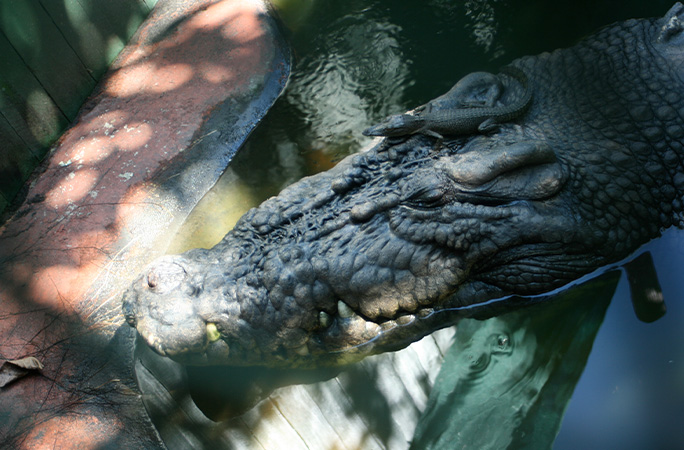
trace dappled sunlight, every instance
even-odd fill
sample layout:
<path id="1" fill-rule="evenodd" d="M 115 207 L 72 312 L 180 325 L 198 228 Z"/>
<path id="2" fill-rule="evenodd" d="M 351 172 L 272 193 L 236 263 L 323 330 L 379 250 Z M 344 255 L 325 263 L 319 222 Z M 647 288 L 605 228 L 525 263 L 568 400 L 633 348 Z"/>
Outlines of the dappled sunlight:
<path id="1" fill-rule="evenodd" d="M 144 120 L 134 120 L 126 110 L 118 110 L 107 113 L 98 115 L 84 125 L 85 136 L 79 137 L 80 142 L 75 143 L 72 147 L 64 152 L 68 158 L 66 162 L 60 161 L 60 165 L 64 166 L 75 162 L 84 163 L 101 161 L 104 157 L 109 156 L 114 150 L 133 150 L 147 144 L 154 134 L 154 128 Z"/>
<path id="2" fill-rule="evenodd" d="M 86 138 L 84 137 L 82 141 L 73 146 L 73 149 L 65 155 L 66 160 L 62 159 L 59 163 L 65 166 L 75 163 L 80 164 L 93 164 L 98 162 L 109 156 L 112 150 L 108 145 L 108 138 L 105 136 L 99 136 L 95 136 Z"/>
<path id="3" fill-rule="evenodd" d="M 235 73 L 229 69 L 222 65 L 216 64 L 208 63 L 199 64 L 198 71 L 204 79 L 211 83 L 219 84 L 220 83 L 224 83 L 232 81 L 235 77 Z"/>
<path id="4" fill-rule="evenodd" d="M 33 428 L 31 432 L 20 446 L 20 450 L 46 450 L 61 447 L 54 444 L 60 442 L 68 443 L 67 448 L 94 449 L 104 446 L 119 432 L 123 429 L 124 425 L 113 416 L 108 423 L 104 423 L 97 416 L 82 414 L 79 415 L 69 415 L 55 416 Z M 36 440 L 45 444 L 36 446 Z"/>
<path id="5" fill-rule="evenodd" d="M 137 44 L 124 50 L 71 126 L 50 152 L 49 158 L 26 192 L 26 200 L 0 231 L 0 296 L 0 340 L 2 357 L 36 356 L 45 366 L 42 375 L 27 377 L 5 392 L 5 399 L 24 408 L 15 412 L 1 407 L 0 442 L 11 445 L 19 438 L 26 448 L 43 448 L 44 443 L 95 448 L 110 446 L 116 440 L 145 439 L 153 434 L 145 410 L 135 392 L 135 381 L 120 355 L 112 355 L 130 344 L 135 331 L 128 327 L 122 328 L 121 295 L 127 284 L 154 256 L 162 254 L 176 229 L 222 170 L 259 119 L 274 102 L 289 74 L 289 60 L 280 37 L 267 19 L 261 1 L 203 1 L 186 4 L 179 2 L 176 10 L 159 15 L 135 39 Z M 68 11 L 56 6 L 66 24 L 85 20 L 93 5 L 86 0 Z M 202 183 L 167 187 L 199 163 L 204 164 L 198 176 Z M 102 28 L 95 44 L 120 46 L 120 36 Z M 250 114 L 237 131 L 230 127 L 244 109 Z M 231 119 L 207 122 L 214 112 L 229 113 Z M 27 100 L 38 108 L 47 100 L 38 94 Z M 81 34 L 74 33 L 72 45 L 78 47 Z M 213 145 L 221 146 L 216 157 Z"/>
<path id="6" fill-rule="evenodd" d="M 26 119 L 27 123 L 33 137 L 39 142 L 47 145 L 46 135 L 52 136 L 51 129 L 55 134 L 60 127 L 59 112 L 55 104 L 51 101 L 47 93 L 41 90 L 35 90 L 28 95 L 27 102 L 27 108 L 31 110 L 40 111 L 40 114 L 27 114 Z"/>
<path id="7" fill-rule="evenodd" d="M 101 176 L 98 170 L 94 169 L 81 168 L 68 173 L 47 195 L 46 200 L 46 204 L 56 209 L 63 208 L 72 203 L 81 201 L 87 197 L 100 180 Z"/>
<path id="8" fill-rule="evenodd" d="M 91 135 L 101 133 L 105 135 L 109 134 L 109 130 L 118 122 L 126 121 L 131 117 L 131 112 L 118 110 L 112 111 L 106 110 L 108 111 L 100 111 L 95 115 L 90 115 L 83 118 L 79 126 L 83 128 L 83 132 Z M 66 152 L 69 152 L 69 149 L 65 149 Z"/>
<path id="9" fill-rule="evenodd" d="M 218 30 L 223 38 L 238 44 L 245 44 L 252 40 L 259 39 L 264 33 L 257 16 L 248 13 L 260 3 L 252 0 L 242 0 L 238 3 L 222 2 L 211 5 L 204 11 L 193 16 L 189 21 L 183 32 L 178 35 L 178 41 L 183 42 L 193 38 L 193 34 L 210 30 Z"/>
<path id="10" fill-rule="evenodd" d="M 139 149 L 145 146 L 152 138 L 154 134 L 153 128 L 150 124 L 141 122 L 132 122 L 129 124 L 125 124 L 113 134 L 110 137 L 110 147 L 114 147 L 120 150 L 127 150 L 129 151 Z"/>
<path id="11" fill-rule="evenodd" d="M 160 67 L 152 73 L 146 74 L 145 75 L 154 82 L 140 89 L 140 92 L 145 92 L 147 91 L 157 93 L 167 92 L 183 85 L 191 79 L 193 75 L 193 70 L 191 66 L 187 64 L 169 64 L 171 65 Z"/>
<path id="12" fill-rule="evenodd" d="M 29 292 L 34 302 L 39 305 L 46 306 L 63 313 L 73 314 L 77 305 L 73 305 L 66 300 L 70 298 L 80 290 L 79 281 L 82 283 L 89 278 L 82 273 L 82 268 L 70 262 L 76 262 L 85 258 L 80 258 L 76 251 L 70 252 L 75 257 L 70 259 L 69 264 L 55 264 L 42 268 L 37 272 L 31 274 Z M 58 299 L 54 298 L 57 293 Z"/>
<path id="13" fill-rule="evenodd" d="M 109 128 L 105 128 L 101 134 L 97 134 L 88 137 L 84 137 L 81 141 L 74 145 L 72 150 L 68 153 L 66 161 L 61 161 L 62 165 L 79 164 L 94 164 L 103 160 L 108 157 L 114 152 L 118 150 L 125 151 L 137 150 L 145 146 L 151 139 L 154 133 L 152 126 L 146 123 L 140 122 L 134 122 L 119 124 L 118 121 L 107 122 Z"/>
<path id="14" fill-rule="evenodd" d="M 109 259 L 101 250 L 96 247 L 98 241 L 109 241 L 114 237 L 113 232 L 99 231 L 91 231 L 85 238 L 81 246 L 75 248 L 63 250 L 55 250 L 53 254 L 55 260 L 60 262 L 39 269 L 28 278 L 29 293 L 35 303 L 52 308 L 56 311 L 69 314 L 77 314 L 81 305 L 72 300 L 81 296 L 84 288 L 96 278 Z"/>
<path id="15" fill-rule="evenodd" d="M 118 110 L 102 114 L 83 124 L 83 133 L 72 139 L 64 139 L 68 144 L 59 157 L 54 158 L 53 168 L 54 176 L 49 179 L 38 180 L 42 183 L 50 183 L 51 187 L 46 189 L 45 199 L 47 205 L 57 211 L 68 212 L 69 207 L 77 204 L 84 205 L 98 202 L 99 189 L 111 188 L 114 183 L 128 183 L 134 176 L 137 178 L 147 173 L 134 162 L 134 154 L 128 155 L 128 162 L 120 162 L 121 171 L 112 172 L 106 167 L 112 167 L 122 154 L 142 150 L 147 147 L 155 134 L 153 126 L 144 122 L 128 120 L 129 113 Z"/>
<path id="16" fill-rule="evenodd" d="M 117 73 L 108 84 L 107 93 L 116 97 L 130 97 L 141 94 L 150 93 L 162 93 L 174 90 L 186 84 L 193 76 L 193 68 L 188 64 L 171 64 L 163 66 L 156 66 L 152 63 L 142 63 L 138 66 L 130 68 L 125 71 Z"/>
<path id="17" fill-rule="evenodd" d="M 86 12 L 78 2 L 67 1 L 63 1 L 64 11 L 69 22 L 78 36 L 79 49 L 87 62 L 95 63 L 103 60 L 111 61 L 121 49 L 121 42 L 113 43 L 111 38 L 108 38 L 106 43 L 101 31 L 91 20 Z"/>
<path id="18" fill-rule="evenodd" d="M 124 98 L 149 94 L 173 93 L 177 97 L 188 94 L 186 90 L 193 90 L 194 94 L 203 101 L 201 87 L 204 81 L 216 84 L 223 84 L 227 91 L 235 88 L 231 83 L 239 74 L 251 71 L 261 56 L 255 48 L 249 44 L 263 38 L 265 33 L 259 24 L 258 16 L 249 13 L 254 7 L 255 2 L 220 2 L 212 5 L 190 18 L 177 33 L 165 41 L 142 48 L 131 54 L 128 62 L 117 70 L 106 82 L 105 92 L 115 97 Z M 218 53 L 209 53 L 202 51 L 206 41 L 223 41 L 230 42 L 231 50 Z M 165 98 L 165 104 L 174 105 L 174 98 Z M 159 60 L 169 64 L 159 65 Z M 181 44 L 184 51 L 179 51 Z"/>

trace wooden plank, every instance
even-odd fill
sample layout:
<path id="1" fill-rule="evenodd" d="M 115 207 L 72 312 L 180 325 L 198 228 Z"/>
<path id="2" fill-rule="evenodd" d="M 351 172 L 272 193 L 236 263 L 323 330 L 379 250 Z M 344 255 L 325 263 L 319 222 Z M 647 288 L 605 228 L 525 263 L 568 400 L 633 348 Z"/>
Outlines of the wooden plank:
<path id="1" fill-rule="evenodd" d="M 76 0 L 65 0 L 56 2 L 52 0 L 38 0 L 49 14 L 71 47 L 94 78 L 99 79 L 104 73 L 113 59 L 118 54 L 142 20 L 143 20 L 152 8 L 147 3 L 156 3 L 156 1 L 135 0 L 127 2 Z M 119 6 L 115 8 L 108 7 L 111 2 Z"/>
<path id="2" fill-rule="evenodd" d="M 107 65 L 111 63 L 148 14 L 150 10 L 149 6 L 143 0 L 65 0 L 65 5 L 78 4 L 84 12 L 89 22 L 99 33 L 104 44 L 102 50 Z M 47 3 L 52 0 L 41 0 Z"/>
<path id="3" fill-rule="evenodd" d="M 95 85 L 95 80 L 90 75 L 81 61 L 68 44 L 57 27 L 37 0 L 26 0 L 19 2 L 0 2 L 0 28 L 25 63 L 63 113 L 71 120 L 75 117 L 82 103 Z"/>
<path id="4" fill-rule="evenodd" d="M 355 411 L 351 401 L 336 378 L 329 382 L 303 386 L 317 405 L 315 413 L 324 417 L 339 437 L 340 441 L 335 447 L 328 446 L 342 450 L 367 449 L 383 449 L 384 447 L 371 432 L 362 418 Z"/>
<path id="5" fill-rule="evenodd" d="M 401 382 L 410 396 L 415 407 L 418 411 L 422 411 L 426 406 L 430 390 L 425 382 L 429 377 L 419 360 L 413 347 L 408 347 L 406 351 L 390 355 L 396 373 L 401 374 Z"/>
<path id="6" fill-rule="evenodd" d="M 4 116 L 0 114 L 0 141 L 2 144 L 2 157 L 0 157 L 0 192 L 4 198 L 11 200 L 16 194 L 22 186 L 38 162 L 26 145 L 16 133 Z"/>
<path id="7" fill-rule="evenodd" d="M 11 125 L 14 130 L 38 159 L 42 158 L 46 148 L 60 135 L 61 131 L 69 122 L 23 62 L 4 35 L 0 33 L 0 91 L 0 111 Z M 0 158 L 4 155 L 0 148 Z"/>
<path id="8" fill-rule="evenodd" d="M 244 421 L 250 426 L 250 432 L 254 439 L 249 448 L 251 450 L 260 447 L 267 449 L 272 449 L 285 448 L 293 450 L 310 450 L 302 439 L 297 430 L 293 429 L 288 419 L 282 413 L 271 399 L 269 399 L 259 404 L 259 411 L 255 415 L 247 413 Z M 270 419 L 266 421 L 262 420 L 265 415 Z"/>
<path id="9" fill-rule="evenodd" d="M 290 425 L 297 433 L 304 442 L 307 449 L 339 448 L 343 445 L 340 441 L 340 437 L 327 421 L 314 401 L 307 393 L 305 388 L 300 385 L 293 386 L 285 396 L 281 396 L 276 392 L 271 398 Z"/>
<path id="10" fill-rule="evenodd" d="M 107 43 L 101 31 L 92 22 L 80 3 L 76 0 L 55 1 L 51 0 L 39 0 L 40 4 L 48 13 L 73 51 L 74 51 L 93 78 L 98 79 L 106 71 L 109 62 L 105 50 Z"/>

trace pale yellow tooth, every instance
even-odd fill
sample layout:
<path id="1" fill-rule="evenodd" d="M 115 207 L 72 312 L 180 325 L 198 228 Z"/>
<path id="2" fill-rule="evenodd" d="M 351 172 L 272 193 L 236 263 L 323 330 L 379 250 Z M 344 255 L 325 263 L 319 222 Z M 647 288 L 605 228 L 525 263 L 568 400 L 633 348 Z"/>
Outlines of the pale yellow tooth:
<path id="1" fill-rule="evenodd" d="M 410 314 L 408 315 L 401 316 L 396 319 L 396 322 L 400 325 L 406 325 L 414 321 L 416 317 L 415 315 Z"/>
<path id="2" fill-rule="evenodd" d="M 206 329 L 207 335 L 209 342 L 214 342 L 220 339 L 220 334 L 215 323 L 207 323 L 206 325 Z"/>
<path id="3" fill-rule="evenodd" d="M 295 353 L 301 356 L 307 356 L 310 354 L 309 351 L 308 346 L 305 344 L 300 347 L 295 349 L 294 350 Z"/>
<path id="4" fill-rule="evenodd" d="M 430 316 L 434 311 L 432 308 L 426 308 L 418 311 L 417 315 L 422 318 Z"/>
<path id="5" fill-rule="evenodd" d="M 368 333 L 373 334 L 377 334 L 381 329 L 380 325 L 370 321 L 365 322 L 365 331 Z"/>
<path id="6" fill-rule="evenodd" d="M 387 321 L 386 321 L 380 324 L 382 331 L 387 331 L 396 327 L 397 325 L 397 323 L 395 321 L 391 320 Z"/>
<path id="7" fill-rule="evenodd" d="M 326 328 L 330 325 L 330 315 L 323 311 L 319 311 L 319 322 L 321 326 L 321 327 Z"/>
<path id="8" fill-rule="evenodd" d="M 347 318 L 351 317 L 354 313 L 353 311 L 348 305 L 341 301 L 338 301 L 338 312 L 341 318 Z"/>

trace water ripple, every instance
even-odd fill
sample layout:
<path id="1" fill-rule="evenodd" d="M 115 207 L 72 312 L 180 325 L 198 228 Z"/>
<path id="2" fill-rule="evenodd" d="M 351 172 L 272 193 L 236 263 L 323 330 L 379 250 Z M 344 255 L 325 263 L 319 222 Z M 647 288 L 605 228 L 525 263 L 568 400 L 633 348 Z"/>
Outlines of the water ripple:
<path id="1" fill-rule="evenodd" d="M 322 40 L 317 51 L 311 52 L 312 56 L 304 56 L 298 63 L 286 96 L 287 101 L 297 109 L 307 125 L 312 147 L 320 147 L 321 143 L 335 147 L 348 147 L 349 152 L 356 150 L 368 139 L 361 135 L 361 131 L 384 116 L 405 109 L 402 101 L 406 88 L 412 85 L 409 68 L 411 61 L 402 53 L 398 39 L 402 27 L 386 22 L 378 21 L 366 14 L 351 14 L 337 20 L 330 26 L 330 32 L 321 36 Z"/>

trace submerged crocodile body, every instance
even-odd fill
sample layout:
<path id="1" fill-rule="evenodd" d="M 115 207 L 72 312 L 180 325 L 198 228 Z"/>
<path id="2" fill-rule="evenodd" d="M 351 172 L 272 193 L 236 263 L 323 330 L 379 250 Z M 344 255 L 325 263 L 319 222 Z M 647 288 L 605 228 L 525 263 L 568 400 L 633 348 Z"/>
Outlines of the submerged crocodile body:
<path id="1" fill-rule="evenodd" d="M 124 294 L 123 311 L 127 320 L 156 352 L 184 363 L 308 367 L 345 364 L 375 353 L 401 348 L 460 317 L 485 318 L 538 301 L 536 295 L 558 288 L 607 264 L 621 260 L 668 227 L 680 225 L 684 187 L 684 66 L 684 8 L 678 2 L 663 19 L 628 20 L 605 28 L 571 48 L 515 60 L 511 65 L 525 74 L 531 102 L 513 121 L 501 123 L 493 134 L 482 134 L 473 129 L 449 135 L 437 146 L 434 138 L 421 133 L 383 142 L 366 152 L 347 158 L 332 170 L 301 180 L 251 211 L 212 250 L 197 249 L 153 262 Z M 441 108 L 454 108 L 443 99 L 434 104 Z M 492 102 L 499 101 L 494 82 Z"/>
<path id="2" fill-rule="evenodd" d="M 503 81 L 498 77 L 488 73 L 476 72 L 466 76 L 461 80 L 447 93 L 416 109 L 413 114 L 401 114 L 391 116 L 381 123 L 366 129 L 362 134 L 370 136 L 402 136 L 412 134 L 423 134 L 442 139 L 444 135 L 460 135 L 478 132 L 486 133 L 495 129 L 497 125 L 515 119 L 523 114 L 531 103 L 531 91 L 528 87 L 526 74 L 514 67 L 504 67 L 501 72 L 506 76 L 518 82 L 523 93 L 514 98 L 516 93 L 507 95 L 508 98 L 500 98 L 503 93 Z M 512 87 L 511 91 L 517 91 Z"/>

